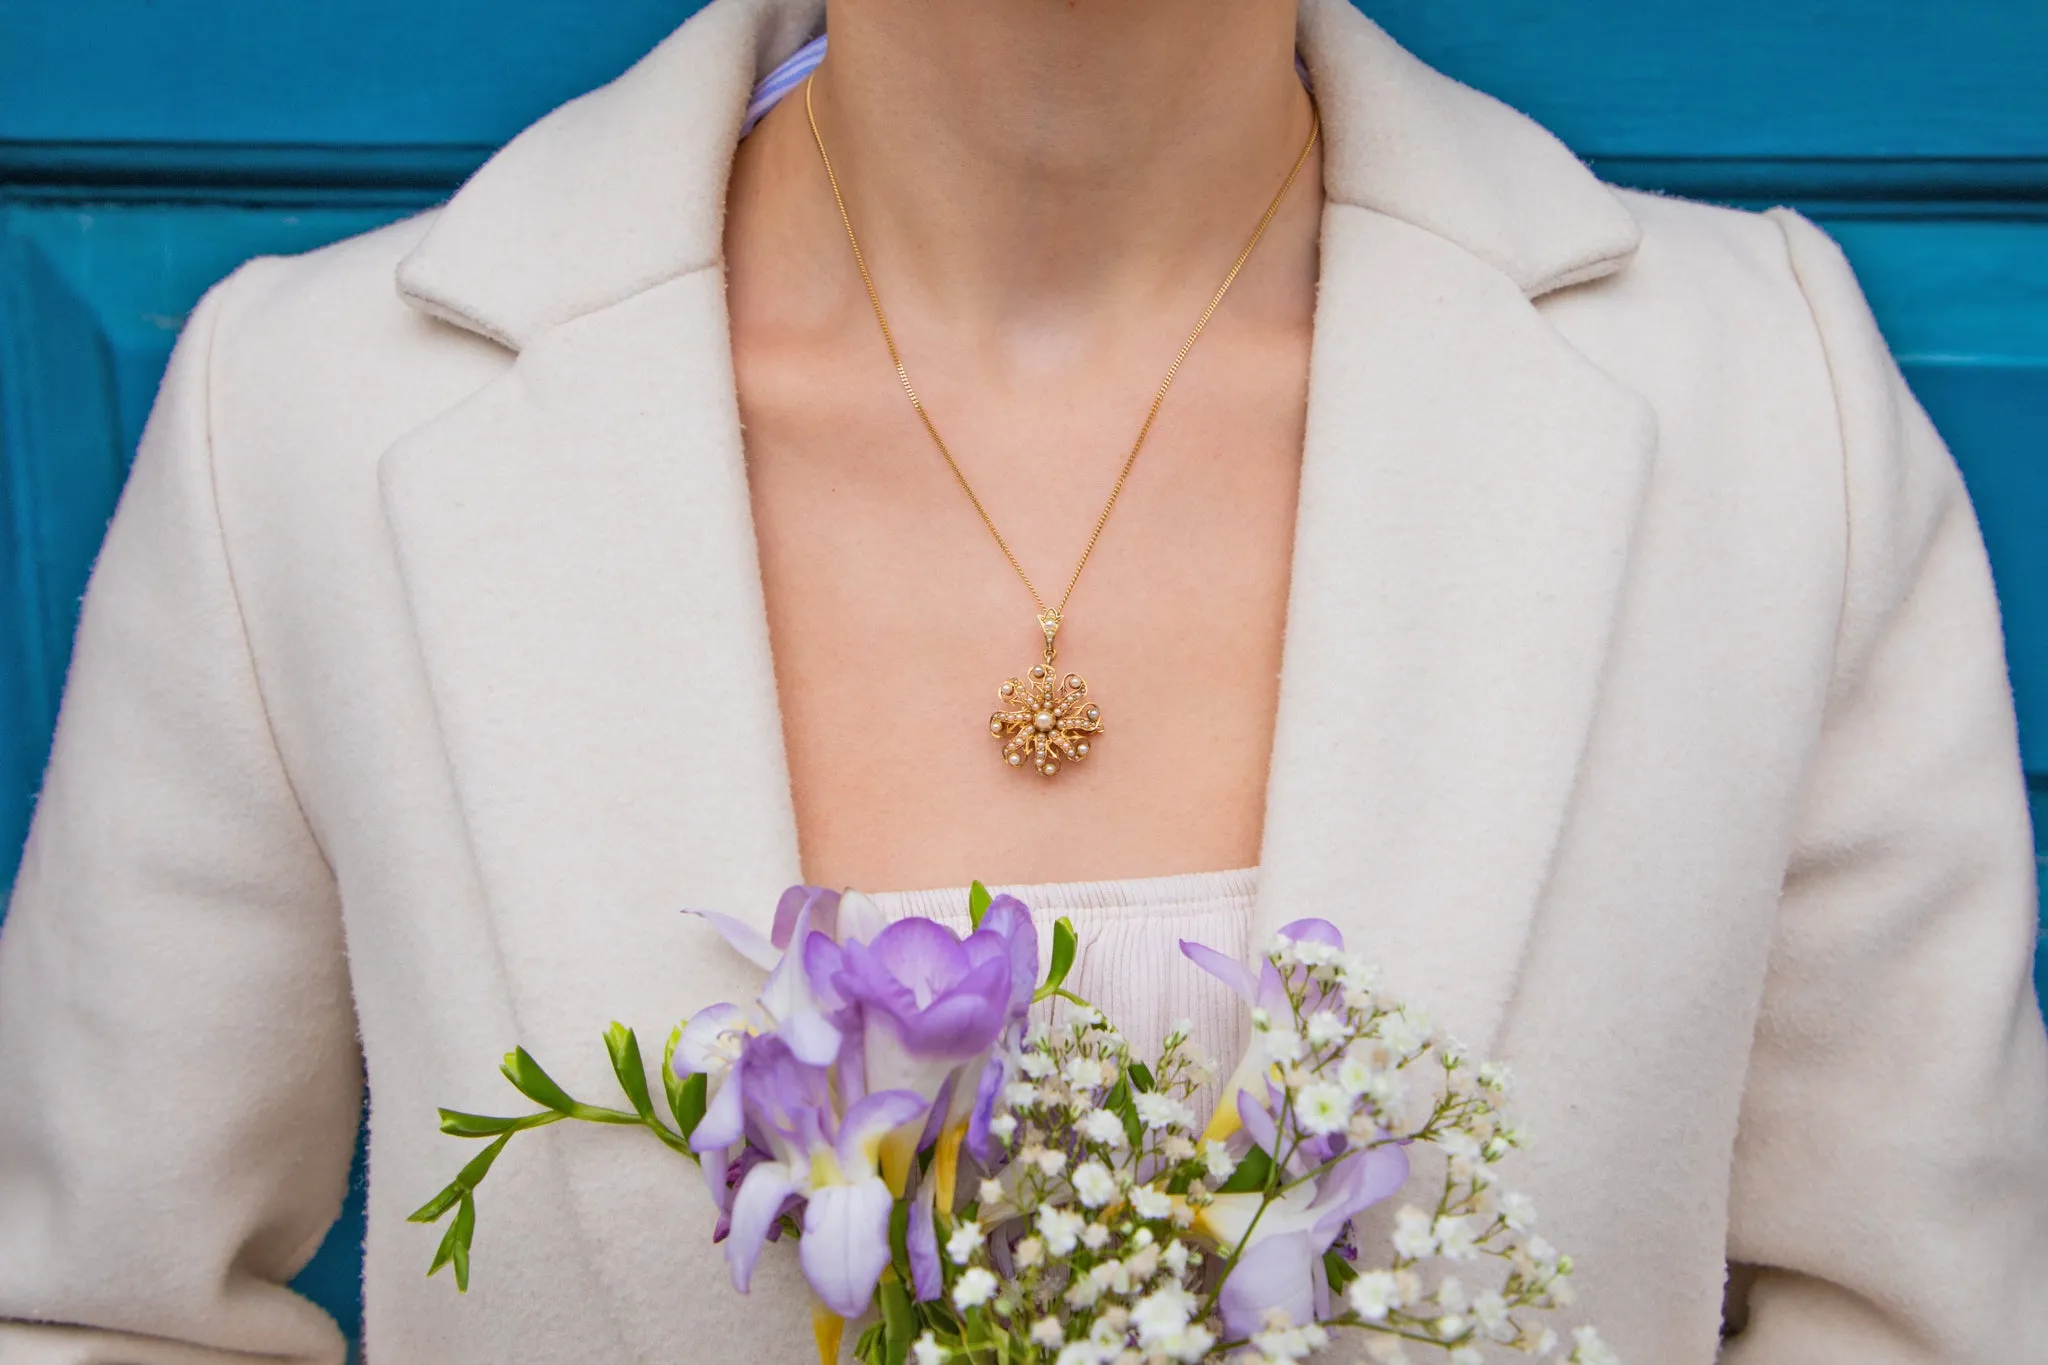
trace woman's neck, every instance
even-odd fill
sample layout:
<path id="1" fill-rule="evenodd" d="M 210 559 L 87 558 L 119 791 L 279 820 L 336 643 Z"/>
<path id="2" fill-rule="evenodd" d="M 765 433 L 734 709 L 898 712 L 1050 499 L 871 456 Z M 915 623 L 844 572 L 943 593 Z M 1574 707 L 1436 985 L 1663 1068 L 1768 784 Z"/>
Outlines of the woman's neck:
<path id="1" fill-rule="evenodd" d="M 1295 0 L 1122 0 L 1113 4 L 1042 0 L 978 0 L 934 5 L 924 0 L 834 0 L 830 20 L 831 50 L 812 91 L 818 123 L 841 175 L 849 208 L 892 298 L 914 309 L 940 305 L 957 322 L 1026 326 L 1084 312 L 1164 304 L 1212 287 L 1308 136 L 1312 111 L 1294 69 Z M 809 144 L 798 94 L 766 133 Z"/>

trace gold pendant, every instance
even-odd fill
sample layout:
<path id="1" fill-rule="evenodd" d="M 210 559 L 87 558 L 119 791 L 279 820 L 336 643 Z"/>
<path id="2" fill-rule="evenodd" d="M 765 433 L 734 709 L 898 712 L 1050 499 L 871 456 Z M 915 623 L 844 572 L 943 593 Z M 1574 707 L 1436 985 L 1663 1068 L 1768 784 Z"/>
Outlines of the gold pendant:
<path id="1" fill-rule="evenodd" d="M 1043 661 L 1029 669 L 1027 677 L 1007 679 L 998 690 L 1003 709 L 990 716 L 990 733 L 1003 743 L 1002 755 L 1009 766 L 1022 768 L 1028 760 L 1041 776 L 1053 777 L 1065 762 L 1081 763 L 1092 749 L 1089 737 L 1101 733 L 1100 709 L 1088 699 L 1086 682 L 1076 673 L 1061 674 L 1054 668 L 1056 634 L 1063 620 L 1057 610 L 1049 610 L 1038 619 L 1045 635 Z"/>

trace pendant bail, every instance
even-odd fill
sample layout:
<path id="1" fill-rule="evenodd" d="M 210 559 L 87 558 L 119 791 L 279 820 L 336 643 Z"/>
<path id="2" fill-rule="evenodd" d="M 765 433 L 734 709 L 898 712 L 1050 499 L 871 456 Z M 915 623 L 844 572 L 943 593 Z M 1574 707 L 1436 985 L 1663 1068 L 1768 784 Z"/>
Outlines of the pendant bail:
<path id="1" fill-rule="evenodd" d="M 1049 608 L 1037 618 L 1045 636 L 1044 663 L 1049 666 L 1054 662 L 1056 656 L 1055 637 L 1062 623 L 1062 618 L 1057 608 Z"/>

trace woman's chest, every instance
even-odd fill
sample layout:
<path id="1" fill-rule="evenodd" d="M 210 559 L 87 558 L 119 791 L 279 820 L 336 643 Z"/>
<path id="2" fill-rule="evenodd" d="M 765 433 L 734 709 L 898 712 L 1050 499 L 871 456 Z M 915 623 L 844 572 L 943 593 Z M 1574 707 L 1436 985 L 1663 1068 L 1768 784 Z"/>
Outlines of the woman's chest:
<path id="1" fill-rule="evenodd" d="M 1167 399 L 1078 580 L 1067 589 L 1136 437 L 1153 393 L 1132 373 L 1084 377 L 1047 393 L 1019 384 L 976 391 L 928 363 L 928 408 L 960 472 L 957 477 L 879 354 L 823 355 L 748 341 L 742 330 L 734 344 L 752 507 L 805 873 L 827 882 L 886 887 L 1129 876 L 1249 865 L 1257 860 L 1286 607 L 1306 389 L 1307 345 L 1250 347 L 1250 338 L 1209 338 Z M 1015 765 L 1017 726 L 992 734 L 993 713 L 1018 710 L 1016 690 L 1045 659 L 1039 613 L 1066 600 L 1050 680 L 1082 679 L 1100 731 L 1076 728 L 1042 775 L 1028 735 Z"/>

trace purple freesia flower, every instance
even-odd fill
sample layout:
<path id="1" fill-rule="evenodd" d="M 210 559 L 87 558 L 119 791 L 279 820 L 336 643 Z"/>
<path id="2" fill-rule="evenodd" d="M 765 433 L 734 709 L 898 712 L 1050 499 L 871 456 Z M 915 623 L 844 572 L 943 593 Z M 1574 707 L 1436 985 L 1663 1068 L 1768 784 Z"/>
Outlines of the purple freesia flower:
<path id="1" fill-rule="evenodd" d="M 1184 956 L 1237 993 L 1249 1009 L 1262 1009 L 1276 1019 L 1291 1012 L 1281 972 L 1268 960 L 1263 960 L 1256 975 L 1249 967 L 1205 945 L 1184 940 L 1179 945 Z M 1270 1070 L 1255 1040 L 1221 1090 L 1222 1097 L 1203 1135 L 1206 1140 L 1226 1140 L 1244 1124 L 1236 1099 L 1245 1088 L 1257 1086 Z M 1295 941 L 1319 943 L 1341 952 L 1345 944 L 1340 930 L 1328 921 L 1307 917 L 1280 927 L 1277 936 Z"/>
<path id="2" fill-rule="evenodd" d="M 949 1202 L 958 1147 L 978 1106 L 992 1100 L 1004 1071 L 991 1082 L 987 1072 L 1004 1030 L 1027 1014 L 1037 971 L 1037 934 L 1028 910 L 1012 897 L 992 901 L 979 929 L 963 938 L 933 921 L 917 918 L 898 920 L 867 940 L 851 937 L 840 943 L 814 931 L 804 943 L 804 960 L 812 993 L 848 1033 L 860 1037 L 860 1088 L 906 1090 L 929 1096 L 931 1109 L 893 1134 L 883 1156 L 890 1186 L 900 1194 L 906 1184 L 910 1155 L 930 1141 L 938 1141 L 938 1198 Z"/>
<path id="3" fill-rule="evenodd" d="M 877 1168 L 878 1153 L 884 1136 L 927 1111 L 930 1101 L 913 1091 L 893 1090 L 871 1093 L 838 1115 L 827 1071 L 803 1062 L 782 1038 L 764 1034 L 750 1039 L 720 1096 L 737 1095 L 737 1128 L 728 1114 L 718 1117 L 726 1126 L 704 1135 L 715 1119 L 708 1111 L 698 1131 L 704 1150 L 723 1150 L 744 1138 L 767 1154 L 748 1169 L 733 1199 L 726 1252 L 735 1287 L 745 1293 L 761 1249 L 784 1214 L 801 1206 L 803 1235 L 800 1256 L 806 1278 L 821 1301 L 843 1319 L 864 1312 L 889 1258 L 888 1222 L 893 1199 Z"/>

